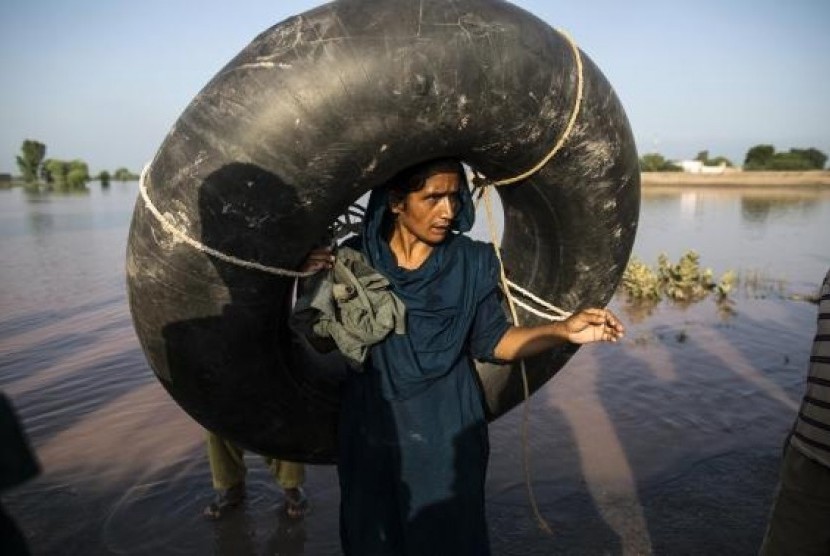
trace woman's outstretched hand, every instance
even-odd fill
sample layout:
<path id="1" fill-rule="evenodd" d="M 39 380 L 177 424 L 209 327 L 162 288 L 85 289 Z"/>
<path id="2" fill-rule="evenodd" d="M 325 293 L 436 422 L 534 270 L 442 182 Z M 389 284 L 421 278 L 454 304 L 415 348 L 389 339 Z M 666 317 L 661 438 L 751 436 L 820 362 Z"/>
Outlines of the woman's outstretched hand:
<path id="1" fill-rule="evenodd" d="M 566 319 L 563 323 L 567 341 L 576 344 L 583 344 L 602 341 L 615 342 L 624 336 L 624 327 L 614 313 L 607 309 L 589 308 L 578 312 Z"/>
<path id="2" fill-rule="evenodd" d="M 590 308 L 579 311 L 563 321 L 528 327 L 511 327 L 504 335 L 495 348 L 494 355 L 498 360 L 511 361 L 535 355 L 568 342 L 575 344 L 583 344 L 603 341 L 616 342 L 624 336 L 624 327 L 614 313 L 606 309 Z"/>

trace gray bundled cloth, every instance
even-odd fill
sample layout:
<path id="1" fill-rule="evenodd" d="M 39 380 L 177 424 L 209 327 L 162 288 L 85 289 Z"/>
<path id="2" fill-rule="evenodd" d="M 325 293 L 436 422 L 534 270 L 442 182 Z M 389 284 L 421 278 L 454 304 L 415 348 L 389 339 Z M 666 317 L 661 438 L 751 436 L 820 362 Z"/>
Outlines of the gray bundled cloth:
<path id="1" fill-rule="evenodd" d="M 388 280 L 368 264 L 364 254 L 347 247 L 338 248 L 333 270 L 310 277 L 304 287 L 305 293 L 297 299 L 290 322 L 291 327 L 300 334 L 332 339 L 353 369 L 361 370 L 370 346 L 379 342 L 393 331 L 398 334 L 405 334 L 405 307 L 402 301 L 390 291 Z"/>

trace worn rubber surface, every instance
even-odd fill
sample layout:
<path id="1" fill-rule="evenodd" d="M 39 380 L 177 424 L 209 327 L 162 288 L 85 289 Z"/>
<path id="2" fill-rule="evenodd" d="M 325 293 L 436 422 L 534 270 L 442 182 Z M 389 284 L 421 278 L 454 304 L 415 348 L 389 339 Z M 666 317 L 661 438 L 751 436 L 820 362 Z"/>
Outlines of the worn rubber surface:
<path id="1" fill-rule="evenodd" d="M 286 20 L 262 33 L 208 83 L 178 119 L 150 165 L 145 181 L 152 202 L 182 231 L 208 246 L 239 258 L 281 268 L 296 268 L 327 227 L 352 202 L 405 167 L 434 157 L 458 157 L 494 180 L 518 175 L 542 160 L 563 133 L 574 106 L 578 73 L 569 43 L 544 22 L 508 3 L 495 0 L 340 0 Z M 174 239 L 138 199 L 128 240 L 127 273 L 129 299 L 135 327 L 152 368 L 174 399 L 199 423 L 249 449 L 291 460 L 321 463 L 334 461 L 339 358 L 318 358 L 298 345 L 286 327 L 294 280 L 226 264 Z M 504 254 L 512 280 L 566 309 L 607 304 L 621 276 L 635 237 L 639 206 L 639 162 L 627 118 L 612 88 L 594 64 L 583 53 L 584 93 L 580 115 L 563 149 L 530 180 L 498 189 L 505 212 Z M 520 375 L 485 365 L 479 369 L 491 419 L 522 401 Z M 565 364 L 573 351 L 564 349 L 527 361 L 532 390 L 538 388 Z M 538 322 L 524 313 L 523 322 Z"/>

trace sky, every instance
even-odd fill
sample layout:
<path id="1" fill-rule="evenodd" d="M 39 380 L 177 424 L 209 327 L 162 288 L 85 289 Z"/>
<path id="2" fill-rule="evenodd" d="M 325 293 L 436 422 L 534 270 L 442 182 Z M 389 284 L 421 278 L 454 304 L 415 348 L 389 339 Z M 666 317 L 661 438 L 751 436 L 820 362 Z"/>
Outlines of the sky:
<path id="1" fill-rule="evenodd" d="M 670 159 L 694 158 L 700 150 L 741 163 L 750 146 L 770 143 L 778 150 L 815 147 L 830 155 L 830 0 L 627 0 L 568 0 L 515 0 L 518 5 L 555 27 L 566 30 L 609 80 L 626 110 L 640 154 L 658 152 Z M 152 158 L 176 119 L 211 77 L 258 34 L 278 22 L 322 3 L 318 0 L 143 0 L 3 0 L 0 4 L 0 173 L 18 173 L 15 159 L 25 138 L 46 143 L 48 158 L 87 160 L 92 173 L 124 166 L 136 172 Z"/>

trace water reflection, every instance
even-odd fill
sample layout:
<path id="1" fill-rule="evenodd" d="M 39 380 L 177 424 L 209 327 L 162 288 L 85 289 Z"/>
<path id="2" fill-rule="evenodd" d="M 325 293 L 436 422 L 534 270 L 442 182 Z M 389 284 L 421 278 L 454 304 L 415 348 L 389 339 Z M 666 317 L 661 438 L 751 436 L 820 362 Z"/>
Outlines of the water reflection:
<path id="1" fill-rule="evenodd" d="M 820 202 L 818 198 L 788 198 L 778 197 L 772 198 L 747 195 L 741 198 L 741 214 L 745 223 L 750 224 L 766 224 L 770 218 L 778 218 L 789 216 L 808 218 L 820 208 Z"/>
<path id="2" fill-rule="evenodd" d="M 23 189 L 27 198 L 31 201 L 38 202 L 36 201 L 49 200 L 54 198 L 67 197 L 85 197 L 91 195 L 91 190 L 89 186 L 85 185 L 82 187 L 73 188 L 63 187 L 49 187 L 51 188 L 28 187 Z"/>
<path id="3" fill-rule="evenodd" d="M 36 212 L 32 212 L 29 214 L 28 225 L 29 223 L 28 230 L 35 235 L 43 234 L 52 231 L 55 226 L 55 220 L 54 215 L 46 213 Z"/>
<path id="4" fill-rule="evenodd" d="M 698 210 L 698 194 L 692 190 L 681 194 L 680 204 L 681 214 L 686 219 L 695 215 Z"/>
<path id="5" fill-rule="evenodd" d="M 755 282 L 785 281 L 792 290 L 807 291 L 819 281 L 830 261 L 830 255 L 823 238 L 830 237 L 830 189 L 797 189 L 685 188 L 647 187 L 643 189 L 639 229 L 632 254 L 651 264 L 663 252 L 673 259 L 690 250 L 699 252 L 702 266 L 711 267 L 717 276 L 731 269 L 741 277 L 764 276 Z"/>
<path id="6" fill-rule="evenodd" d="M 698 304 L 705 304 L 712 307 L 713 314 L 717 315 L 722 324 L 726 324 L 737 315 L 735 300 L 728 297 L 720 299 L 705 299 L 694 301 L 678 301 L 643 299 L 635 300 L 626 298 L 625 293 L 617 293 L 617 299 L 618 307 L 622 314 L 624 321 L 630 324 L 642 324 L 663 311 L 670 311 L 683 313 Z"/>
<path id="7" fill-rule="evenodd" d="M 284 512 L 280 512 L 277 522 L 276 528 L 266 542 L 265 554 L 277 556 L 297 556 L 305 554 L 305 546 L 307 538 L 304 519 L 290 519 Z"/>

